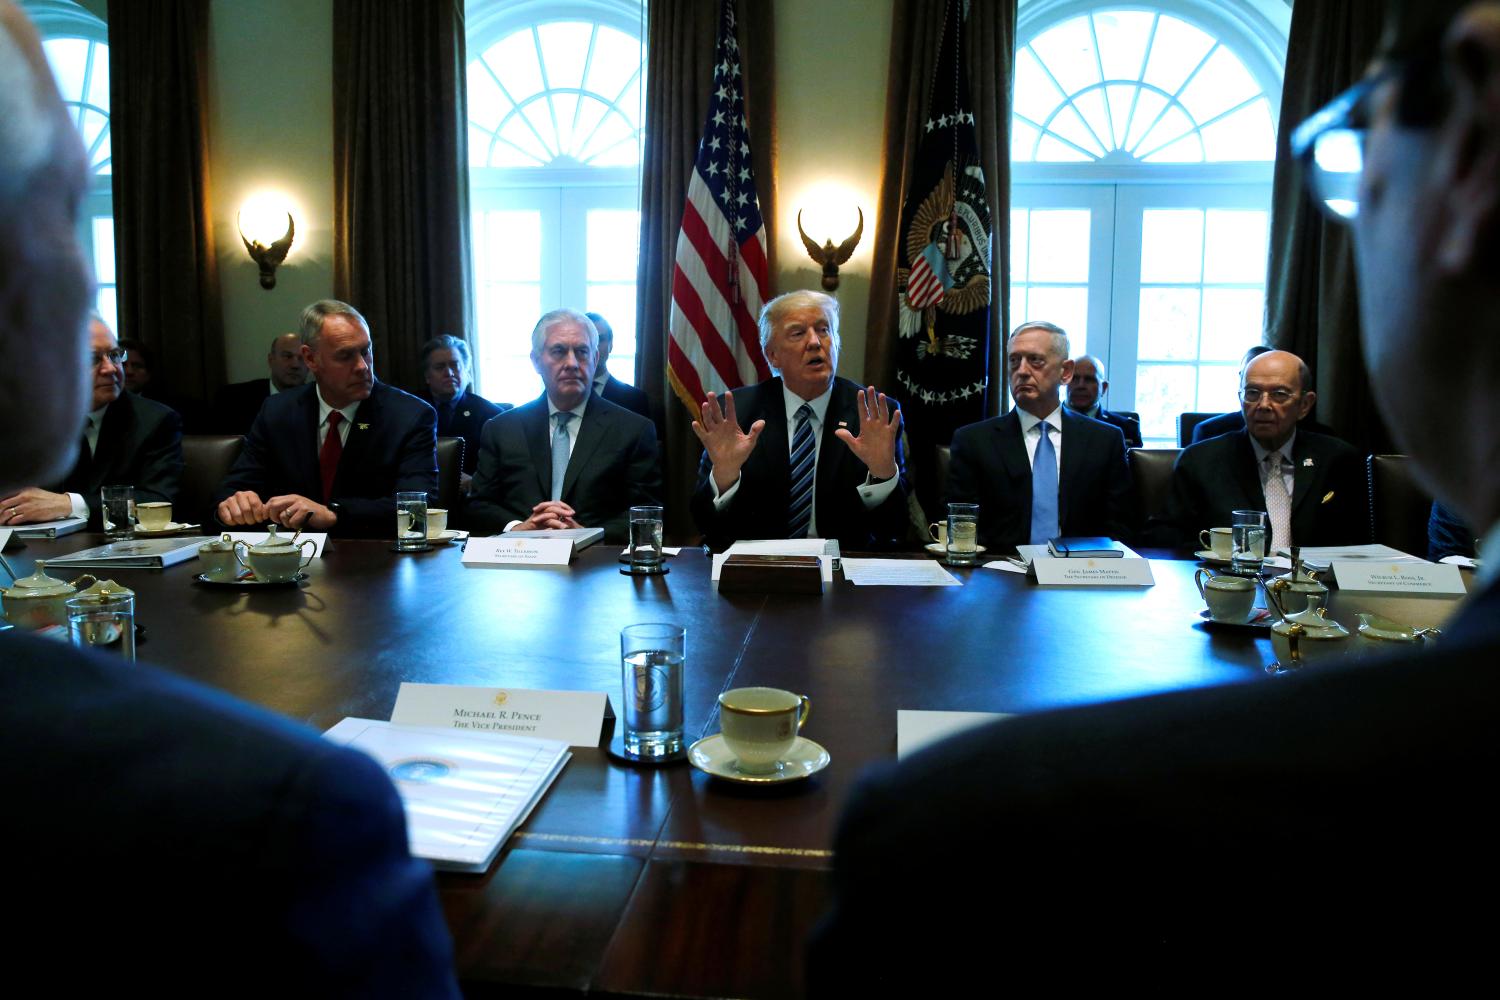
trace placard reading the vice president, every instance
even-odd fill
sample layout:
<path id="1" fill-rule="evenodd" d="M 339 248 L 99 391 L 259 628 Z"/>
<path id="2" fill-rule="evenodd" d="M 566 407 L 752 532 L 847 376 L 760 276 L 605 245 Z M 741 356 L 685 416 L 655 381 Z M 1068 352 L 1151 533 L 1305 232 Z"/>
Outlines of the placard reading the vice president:
<path id="1" fill-rule="evenodd" d="M 573 541 L 568 538 L 526 538 L 522 532 L 505 535 L 469 539 L 465 546 L 462 561 L 465 566 L 505 568 L 518 567 L 564 567 L 569 564 L 573 551 Z"/>
<path id="2" fill-rule="evenodd" d="M 1332 565 L 1339 589 L 1351 591 L 1396 593 L 1412 595 L 1463 595 L 1467 593 L 1458 566 L 1421 562 L 1394 562 L 1350 560 L 1334 560 Z"/>
<path id="3" fill-rule="evenodd" d="M 1036 574 L 1038 583 L 1044 585 L 1087 586 L 1155 586 L 1148 559 L 1127 556 L 1123 558 L 1035 558 L 1031 564 Z"/>
<path id="4" fill-rule="evenodd" d="M 437 727 L 562 740 L 574 746 L 598 747 L 607 699 L 603 692 L 531 690 L 402 682 L 390 721 L 397 725 Z"/>

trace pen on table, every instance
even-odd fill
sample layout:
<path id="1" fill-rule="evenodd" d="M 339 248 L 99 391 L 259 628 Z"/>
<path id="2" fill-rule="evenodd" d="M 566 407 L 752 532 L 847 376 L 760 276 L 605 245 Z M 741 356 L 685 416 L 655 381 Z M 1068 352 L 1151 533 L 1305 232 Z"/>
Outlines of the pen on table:
<path id="1" fill-rule="evenodd" d="M 1322 505 L 1327 503 L 1335 496 L 1335 492 L 1332 490 L 1325 494 L 1321 501 Z"/>

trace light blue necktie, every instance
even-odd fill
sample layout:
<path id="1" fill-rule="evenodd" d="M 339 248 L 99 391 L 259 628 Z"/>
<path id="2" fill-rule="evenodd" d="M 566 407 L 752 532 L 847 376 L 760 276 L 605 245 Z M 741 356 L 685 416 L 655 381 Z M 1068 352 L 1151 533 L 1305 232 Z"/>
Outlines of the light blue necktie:
<path id="1" fill-rule="evenodd" d="M 1039 424 L 1041 436 L 1036 449 L 1032 467 L 1032 502 L 1030 544 L 1043 545 L 1059 534 L 1058 507 L 1058 474 L 1056 453 L 1050 437 L 1049 425 L 1044 421 Z"/>
<path id="2" fill-rule="evenodd" d="M 816 470 L 814 439 L 811 420 L 813 413 L 811 406 L 804 402 L 796 413 L 797 423 L 792 446 L 789 503 L 788 538 L 807 537 L 812 511 L 813 490 Z"/>
<path id="3" fill-rule="evenodd" d="M 566 425 L 575 415 L 568 411 L 559 411 L 553 415 L 556 425 L 552 440 L 551 463 L 551 499 L 558 500 L 562 498 L 563 485 L 566 471 L 570 456 L 569 438 Z"/>

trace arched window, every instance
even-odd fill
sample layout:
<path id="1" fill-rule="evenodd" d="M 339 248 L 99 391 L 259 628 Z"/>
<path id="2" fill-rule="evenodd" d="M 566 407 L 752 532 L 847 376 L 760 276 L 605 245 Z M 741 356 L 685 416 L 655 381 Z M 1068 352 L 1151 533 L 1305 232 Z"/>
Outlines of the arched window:
<path id="1" fill-rule="evenodd" d="M 96 306 L 111 329 L 118 330 L 111 177 L 109 53 L 105 23 L 68 0 L 28 0 L 22 4 L 43 37 L 43 49 L 71 118 L 78 128 L 88 155 L 92 178 L 82 211 L 80 239 L 94 266 L 98 287 Z"/>
<path id="2" fill-rule="evenodd" d="M 641 6 L 635 2 L 505 2 L 469 5 L 467 94 L 477 332 L 475 348 L 479 389 L 493 399 L 518 403 L 538 395 L 540 383 L 529 361 L 531 328 L 544 312 L 564 306 L 601 313 L 616 334 L 608 368 L 615 377 L 633 383 L 636 348 L 635 312 L 645 60 Z"/>
<path id="3" fill-rule="evenodd" d="M 1101 356 L 1110 374 L 1109 407 L 1140 412 L 1146 445 L 1175 445 L 1178 412 L 1234 409 L 1238 360 L 1262 335 L 1272 166 L 1287 24 L 1277 4 L 1181 2 L 1120 6 L 1038 1 L 1023 6 L 1018 29 L 1012 132 L 1012 320 L 1049 319 L 1069 330 L 1075 353 Z"/>

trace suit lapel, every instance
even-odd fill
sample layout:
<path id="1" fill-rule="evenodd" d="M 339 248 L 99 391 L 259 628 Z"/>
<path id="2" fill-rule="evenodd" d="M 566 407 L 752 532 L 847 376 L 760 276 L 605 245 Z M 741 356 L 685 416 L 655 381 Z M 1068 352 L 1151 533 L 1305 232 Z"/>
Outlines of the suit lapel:
<path id="1" fill-rule="evenodd" d="M 1264 489 L 1260 476 L 1260 468 L 1255 451 L 1251 444 L 1248 430 L 1239 432 L 1235 447 L 1237 456 L 1236 460 L 1232 463 L 1241 493 L 1252 501 L 1254 509 L 1265 510 Z"/>
<path id="2" fill-rule="evenodd" d="M 300 400 L 301 417 L 292 441 L 279 443 L 289 448 L 294 456 L 295 467 L 301 470 L 300 478 L 304 484 L 303 490 L 306 496 L 322 498 L 321 474 L 319 458 L 323 433 L 319 420 L 319 400 L 315 383 L 308 386 Z"/>
<path id="3" fill-rule="evenodd" d="M 583 468 L 589 463 L 601 444 L 611 433 L 612 424 L 599 397 L 591 399 L 585 411 L 565 474 L 563 486 L 563 499 L 571 494 Z"/>
<path id="4" fill-rule="evenodd" d="M 1292 459 L 1294 467 L 1294 482 L 1292 500 L 1293 517 L 1309 502 L 1309 497 L 1315 485 L 1320 479 L 1322 471 L 1318 466 L 1318 459 L 1308 447 L 1306 434 L 1299 432 L 1294 443 Z"/>
<path id="5" fill-rule="evenodd" d="M 363 401 L 357 409 L 346 437 L 335 477 L 334 494 L 338 495 L 353 492 L 349 487 L 357 478 L 361 470 L 375 467 L 370 460 L 370 451 L 381 432 L 380 419 L 381 409 L 377 384 L 370 397 Z"/>
<path id="6" fill-rule="evenodd" d="M 761 388 L 752 391 L 757 395 L 757 407 L 741 409 L 737 404 L 737 418 L 743 431 L 757 419 L 763 419 L 766 423 L 749 460 L 757 465 L 756 477 L 766 484 L 763 499 L 769 505 L 777 505 L 774 513 L 768 511 L 766 516 L 775 518 L 775 523 L 782 525 L 783 534 L 787 523 L 790 485 L 790 455 L 784 394 L 781 379 L 777 377 L 762 384 Z"/>
<path id="7" fill-rule="evenodd" d="M 832 525 L 829 519 L 837 517 L 836 509 L 841 483 L 849 482 L 851 478 L 843 473 L 844 463 L 857 461 L 844 443 L 834 435 L 841 425 L 857 436 L 860 429 L 858 407 L 854 394 L 844 385 L 836 381 L 833 386 L 820 435 L 815 491 L 819 518 L 819 532 L 826 534 L 826 529 Z M 785 444 L 785 433 L 781 438 Z M 788 453 L 787 465 L 791 459 Z"/>
<path id="8" fill-rule="evenodd" d="M 1013 408 L 995 426 L 998 438 L 997 451 L 1001 466 L 1008 481 L 1026 483 L 1027 518 L 1029 523 L 1030 486 L 1031 468 L 1018 414 Z"/>
<path id="9" fill-rule="evenodd" d="M 1076 489 L 1075 483 L 1086 464 L 1086 458 L 1083 452 L 1086 440 L 1085 429 L 1081 422 L 1095 418 L 1074 415 L 1064 407 L 1061 412 L 1062 429 L 1061 440 L 1061 467 L 1059 481 L 1058 514 L 1059 530 L 1067 523 L 1069 497 Z"/>
<path id="10" fill-rule="evenodd" d="M 87 494 L 95 494 L 110 479 L 115 477 L 117 464 L 128 458 L 128 441 L 132 428 L 134 412 L 122 389 L 122 395 L 107 407 L 103 415 L 92 458 L 85 480 Z"/>
<path id="11" fill-rule="evenodd" d="M 524 409 L 522 421 L 525 438 L 531 457 L 531 465 L 537 477 L 537 491 L 543 497 L 550 500 L 551 478 L 551 464 L 548 405 L 545 395 Z"/>

